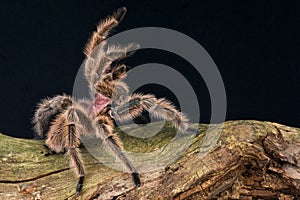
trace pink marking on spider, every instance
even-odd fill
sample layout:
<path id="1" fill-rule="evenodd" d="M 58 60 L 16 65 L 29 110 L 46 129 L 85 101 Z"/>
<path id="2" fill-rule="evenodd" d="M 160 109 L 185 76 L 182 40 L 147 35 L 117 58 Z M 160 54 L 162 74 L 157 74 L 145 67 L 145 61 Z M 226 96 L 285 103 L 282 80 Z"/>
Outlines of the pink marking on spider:
<path id="1" fill-rule="evenodd" d="M 99 93 L 99 95 L 98 93 L 93 101 L 93 103 L 91 107 L 91 110 L 95 117 L 96 116 L 110 103 L 111 99 L 107 97 Z"/>

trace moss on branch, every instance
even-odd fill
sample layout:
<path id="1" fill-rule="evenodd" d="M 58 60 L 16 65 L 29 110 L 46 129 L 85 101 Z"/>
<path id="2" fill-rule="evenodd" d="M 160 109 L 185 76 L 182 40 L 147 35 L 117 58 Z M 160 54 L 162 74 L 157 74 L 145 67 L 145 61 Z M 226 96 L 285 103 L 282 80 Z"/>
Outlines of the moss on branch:
<path id="1" fill-rule="evenodd" d="M 130 175 L 110 168 L 102 164 L 90 155 L 86 149 L 82 148 L 82 152 L 87 174 L 82 195 L 75 198 L 74 193 L 77 181 L 73 173 L 69 168 L 68 159 L 61 154 L 49 156 L 45 156 L 46 150 L 43 146 L 43 141 L 14 138 L 0 134 L 0 199 L 70 199 L 74 198 L 83 199 L 125 199 L 253 199 L 257 198 L 266 199 L 300 199 L 300 129 L 274 123 L 255 121 L 229 121 L 221 125 L 199 125 L 200 134 L 194 137 L 184 135 L 175 142 L 173 148 L 181 148 L 180 140 L 190 139 L 190 145 L 176 161 L 156 170 L 142 173 L 141 178 L 143 185 L 139 188 L 134 187 Z M 148 138 L 142 138 L 132 137 L 139 132 L 137 128 L 132 128 L 130 136 L 121 131 L 117 131 L 124 143 L 125 149 L 130 152 L 155 152 L 171 141 L 176 135 L 170 126 L 166 126 L 160 133 Z M 214 135 L 210 133 L 223 128 L 212 149 L 208 151 L 203 143 L 205 138 L 209 140 Z M 161 161 L 156 154 L 157 162 Z M 164 151 L 169 152 L 166 147 Z"/>

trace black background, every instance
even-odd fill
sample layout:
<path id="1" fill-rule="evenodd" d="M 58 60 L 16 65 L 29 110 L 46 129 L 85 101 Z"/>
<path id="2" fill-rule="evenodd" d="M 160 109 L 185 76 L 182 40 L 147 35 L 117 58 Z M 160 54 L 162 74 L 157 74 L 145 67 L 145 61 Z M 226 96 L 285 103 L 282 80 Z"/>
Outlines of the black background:
<path id="1" fill-rule="evenodd" d="M 153 26 L 173 29 L 183 33 L 194 39 L 206 49 L 218 67 L 225 84 L 227 96 L 227 120 L 236 119 L 252 119 L 274 121 L 294 126 L 300 126 L 300 95 L 299 26 L 300 22 L 298 1 L 182 1 L 116 1 L 61 1 L 55 0 L 40 1 L 36 0 L 24 1 L 16 1 L 12 0 L 0 5 L 0 76 L 1 100 L 0 131 L 5 134 L 21 137 L 33 137 L 30 122 L 37 102 L 42 98 L 56 94 L 71 93 L 75 76 L 84 58 L 82 50 L 97 22 L 117 8 L 123 6 L 128 7 L 128 12 L 124 21 L 116 30 L 120 32 L 128 29 Z M 175 55 L 165 52 L 150 50 L 138 52 L 130 62 L 132 66 L 152 62 L 167 64 L 182 72 L 191 82 L 197 93 L 201 108 L 201 122 L 205 123 L 209 122 L 210 112 L 210 101 L 205 85 L 201 79 L 188 72 L 191 66 L 184 60 Z M 141 90 L 165 96 L 176 102 L 176 98 L 166 88 L 155 86 L 145 86 Z"/>

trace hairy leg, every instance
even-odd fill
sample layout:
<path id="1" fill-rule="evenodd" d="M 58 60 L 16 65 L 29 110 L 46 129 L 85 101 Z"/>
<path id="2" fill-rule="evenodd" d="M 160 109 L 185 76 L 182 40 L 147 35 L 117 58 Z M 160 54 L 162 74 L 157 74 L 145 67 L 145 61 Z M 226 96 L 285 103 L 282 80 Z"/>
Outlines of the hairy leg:
<path id="1" fill-rule="evenodd" d="M 106 60 L 106 62 L 101 73 L 101 80 L 105 81 L 106 80 L 118 80 L 123 79 L 126 75 L 126 67 L 124 63 L 126 59 L 134 54 L 136 50 L 140 48 L 138 44 L 134 43 L 133 43 L 128 44 L 123 46 L 119 45 L 112 45 L 108 46 L 106 50 L 104 51 L 105 53 L 104 57 Z"/>
<path id="2" fill-rule="evenodd" d="M 158 99 L 153 95 L 134 94 L 120 105 L 118 105 L 112 109 L 115 120 L 122 122 L 130 120 L 139 116 L 146 110 L 154 117 L 161 119 L 168 120 L 166 121 L 171 121 L 175 128 L 176 128 L 180 131 L 184 132 L 188 127 L 188 120 L 184 114 L 178 111 L 172 103 L 167 100 L 163 98 Z"/>
<path id="3" fill-rule="evenodd" d="M 115 87 L 120 87 L 121 84 L 125 89 L 128 86 L 124 82 L 120 81 L 125 78 L 127 73 L 126 65 L 122 62 L 131 54 L 130 49 L 135 50 L 139 47 L 134 48 L 134 44 L 129 44 L 128 46 L 109 49 L 109 51 L 113 51 L 114 49 L 117 53 L 114 52 L 103 52 L 103 55 L 99 55 L 99 59 L 102 61 L 98 64 L 93 63 L 89 65 L 94 65 L 93 69 L 94 70 L 90 69 L 91 72 L 90 75 L 86 75 L 87 81 L 88 79 L 90 89 L 95 93 L 98 92 L 110 97 L 114 91 L 119 89 Z M 88 62 L 85 67 L 88 67 Z M 110 91 L 110 94 L 107 92 Z"/>
<path id="4" fill-rule="evenodd" d="M 100 22 L 97 27 L 97 30 L 92 33 L 92 35 L 88 41 L 85 48 L 84 53 L 87 57 L 84 64 L 84 73 L 89 83 L 90 89 L 94 90 L 93 86 L 94 86 L 96 82 L 100 79 L 102 73 L 106 65 L 110 66 L 111 60 L 106 55 L 104 48 L 106 44 L 106 40 L 110 32 L 114 28 L 121 22 L 125 15 L 128 10 L 124 7 L 117 10 L 110 16 Z"/>
<path id="5" fill-rule="evenodd" d="M 50 125 L 51 120 L 57 115 L 65 110 L 68 106 L 72 105 L 72 101 L 73 101 L 71 97 L 66 95 L 59 95 L 52 98 L 48 98 L 44 99 L 38 104 L 37 109 L 34 115 L 32 122 L 34 124 L 34 128 L 35 133 L 38 138 L 45 138 Z"/>
<path id="6" fill-rule="evenodd" d="M 131 173 L 134 184 L 139 187 L 141 183 L 138 172 L 134 166 L 122 150 L 123 148 L 122 144 L 118 137 L 113 132 L 113 127 L 114 125 L 112 119 L 108 116 L 98 116 L 98 122 L 99 124 L 97 128 L 96 136 L 103 141 L 107 151 L 109 151 L 119 160 L 123 167 L 129 171 Z"/>
<path id="7" fill-rule="evenodd" d="M 58 115 L 50 127 L 47 138 L 46 143 L 50 150 L 60 153 L 65 152 L 69 156 L 70 160 L 70 166 L 74 171 L 78 179 L 76 189 L 76 193 L 80 193 L 83 185 L 85 174 L 84 166 L 82 161 L 80 152 L 79 147 L 81 143 L 79 133 L 81 132 L 86 134 L 90 134 L 93 130 L 92 126 L 93 122 L 89 119 L 86 110 L 79 104 L 75 103 L 66 110 Z"/>
<path id="8" fill-rule="evenodd" d="M 86 56 L 90 56 L 95 47 L 102 43 L 108 36 L 111 30 L 114 28 L 121 22 L 125 15 L 127 11 L 128 10 L 124 7 L 117 9 L 112 15 L 103 20 L 98 24 L 97 29 L 96 31 L 92 33 L 92 35 L 88 41 L 86 45 L 85 50 L 84 52 Z"/>
<path id="9" fill-rule="evenodd" d="M 113 14 L 102 21 L 98 24 L 96 32 L 95 30 L 87 43 L 86 47 L 84 52 L 87 58 L 84 63 L 84 73 L 89 85 L 91 92 L 91 96 L 94 96 L 96 92 L 94 87 L 100 83 L 109 82 L 105 85 L 117 85 L 111 82 L 119 80 L 125 77 L 126 73 L 126 68 L 123 62 L 127 57 L 132 55 L 138 48 L 139 50 L 139 45 L 132 43 L 124 46 L 118 45 L 107 45 L 106 40 L 111 30 L 117 26 L 125 16 L 127 10 L 123 7 L 116 10 Z M 101 87 L 98 87 L 97 92 L 103 93 L 103 91 L 107 91 L 107 87 L 106 90 L 102 88 L 102 92 L 98 90 Z"/>

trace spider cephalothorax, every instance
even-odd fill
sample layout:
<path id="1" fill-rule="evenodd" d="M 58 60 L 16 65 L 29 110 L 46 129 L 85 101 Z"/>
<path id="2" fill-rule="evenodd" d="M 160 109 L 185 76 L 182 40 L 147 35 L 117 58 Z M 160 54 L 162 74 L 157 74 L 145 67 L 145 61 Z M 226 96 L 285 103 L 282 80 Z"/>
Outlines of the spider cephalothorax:
<path id="1" fill-rule="evenodd" d="M 79 151 L 79 147 L 81 143 L 81 135 L 93 136 L 102 141 L 108 151 L 112 153 L 132 175 L 133 180 L 136 186 L 140 186 L 141 182 L 137 170 L 127 158 L 125 153 L 122 150 L 122 144 L 114 132 L 114 121 L 123 122 L 139 116 L 146 110 L 155 117 L 171 121 L 178 130 L 183 131 L 187 129 L 187 118 L 180 112 L 168 101 L 162 98 L 158 99 L 153 95 L 133 94 L 129 96 L 129 90 L 126 84 L 123 80 L 126 75 L 126 66 L 121 61 L 133 53 L 130 52 L 138 47 L 134 44 L 130 44 L 124 47 L 111 45 L 107 45 L 106 39 L 113 28 L 116 27 L 123 18 L 126 12 L 126 8 L 120 8 L 98 25 L 96 30 L 92 35 L 86 46 L 85 51 L 86 59 L 84 63 L 84 72 L 89 85 L 90 92 L 92 101 L 84 99 L 76 101 L 71 96 L 65 95 L 59 95 L 52 98 L 46 98 L 39 104 L 33 119 L 34 129 L 38 137 L 46 138 L 46 144 L 50 150 L 59 153 L 64 152 L 70 157 L 70 164 L 79 179 L 76 190 L 77 193 L 81 192 L 85 175 L 84 165 Z"/>

